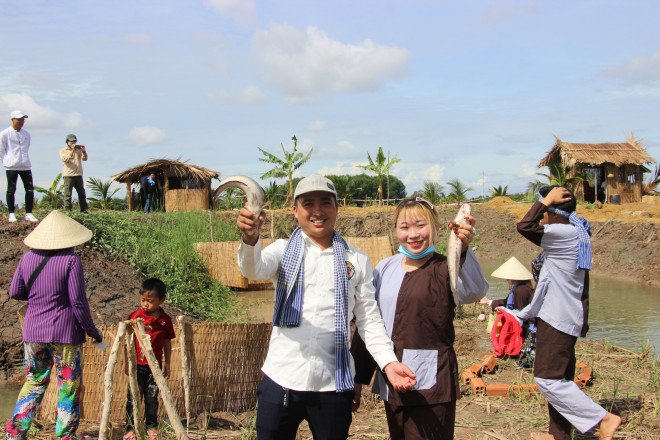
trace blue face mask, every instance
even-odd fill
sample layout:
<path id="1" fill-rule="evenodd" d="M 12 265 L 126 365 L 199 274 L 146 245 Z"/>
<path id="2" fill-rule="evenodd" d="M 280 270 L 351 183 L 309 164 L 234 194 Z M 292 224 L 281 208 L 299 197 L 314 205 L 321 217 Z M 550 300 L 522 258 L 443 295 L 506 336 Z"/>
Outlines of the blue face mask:
<path id="1" fill-rule="evenodd" d="M 401 245 L 398 249 L 398 253 L 399 252 L 410 258 L 415 259 L 420 259 L 425 257 L 435 251 L 435 247 L 432 243 L 426 250 L 419 254 L 413 254 Z"/>

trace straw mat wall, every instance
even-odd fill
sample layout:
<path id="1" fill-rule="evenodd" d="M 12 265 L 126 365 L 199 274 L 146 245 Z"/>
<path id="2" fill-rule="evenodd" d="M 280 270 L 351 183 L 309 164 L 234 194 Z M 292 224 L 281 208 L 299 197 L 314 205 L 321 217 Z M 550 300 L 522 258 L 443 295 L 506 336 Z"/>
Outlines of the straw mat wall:
<path id="1" fill-rule="evenodd" d="M 204 323 L 186 323 L 187 351 L 190 365 L 191 385 L 191 416 L 194 417 L 204 411 L 244 412 L 256 406 L 256 388 L 262 377 L 261 367 L 266 357 L 271 328 L 269 323 L 252 324 Z M 81 420 L 96 423 L 100 421 L 104 396 L 104 375 L 117 327 L 103 327 L 104 340 L 110 345 L 102 352 L 96 349 L 89 341 L 83 345 L 83 380 L 84 388 L 81 405 Z M 185 410 L 180 339 L 181 327 L 175 322 L 176 337 L 172 342 L 172 362 L 168 383 L 179 417 L 185 417 Z M 110 420 L 116 426 L 123 426 L 128 378 L 124 373 L 125 359 L 124 350 L 120 350 L 117 363 L 113 372 L 113 399 Z M 57 376 L 53 368 L 51 383 L 46 392 L 40 410 L 40 418 L 53 422 L 56 418 L 57 396 Z M 159 417 L 167 417 L 162 402 L 159 406 Z"/>
<path id="2" fill-rule="evenodd" d="M 165 210 L 169 212 L 204 211 L 209 209 L 210 205 L 209 192 L 209 188 L 204 188 L 200 189 L 172 189 L 165 191 Z"/>
<path id="3" fill-rule="evenodd" d="M 211 278 L 229 287 L 253 290 L 257 290 L 266 289 L 272 286 L 271 280 L 249 280 L 243 276 L 238 266 L 236 256 L 240 241 L 231 241 L 229 242 L 204 242 L 195 244 L 198 252 L 207 266 Z M 260 239 L 262 249 L 275 241 L 272 239 Z"/>
<path id="4" fill-rule="evenodd" d="M 208 268 L 210 277 L 229 287 L 253 290 L 258 290 L 271 288 L 272 284 L 270 280 L 261 281 L 249 280 L 242 275 L 236 261 L 236 257 L 239 241 L 215 242 L 196 243 L 197 250 Z M 358 237 L 344 237 L 348 243 L 366 253 L 370 259 L 374 268 L 380 260 L 393 255 L 392 246 L 388 236 L 366 238 Z M 261 238 L 262 249 L 271 244 L 275 240 Z"/>

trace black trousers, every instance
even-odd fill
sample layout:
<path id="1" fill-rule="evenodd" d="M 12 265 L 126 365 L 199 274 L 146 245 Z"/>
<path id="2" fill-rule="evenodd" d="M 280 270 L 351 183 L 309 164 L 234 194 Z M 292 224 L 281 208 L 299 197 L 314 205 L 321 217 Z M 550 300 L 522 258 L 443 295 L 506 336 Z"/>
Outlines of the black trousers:
<path id="1" fill-rule="evenodd" d="M 30 213 L 32 212 L 34 200 L 34 193 L 33 180 L 31 170 L 6 170 L 7 184 L 6 198 L 8 210 L 9 213 L 15 213 L 15 196 L 17 180 L 20 175 L 25 192 L 25 212 Z"/>
<path id="2" fill-rule="evenodd" d="M 352 405 L 353 391 L 341 392 L 304 392 L 285 389 L 265 375 L 263 379 L 257 388 L 258 400 L 256 427 L 258 440 L 291 440 L 295 439 L 298 427 L 303 420 L 307 420 L 315 440 L 345 440 L 348 436 L 349 428 L 352 421 Z"/>
<path id="3" fill-rule="evenodd" d="M 147 430 L 158 429 L 158 396 L 159 390 L 154 379 L 149 365 L 137 365 L 137 379 L 140 396 L 144 399 L 145 413 L 145 422 Z M 127 391 L 126 418 L 126 431 L 134 430 L 133 421 L 133 403 L 130 388 Z"/>
<path id="4" fill-rule="evenodd" d="M 76 191 L 78 196 L 80 211 L 83 212 L 87 211 L 87 206 L 86 195 L 83 178 L 82 176 L 64 176 L 64 208 L 68 210 L 72 209 L 72 191 L 74 187 Z"/>

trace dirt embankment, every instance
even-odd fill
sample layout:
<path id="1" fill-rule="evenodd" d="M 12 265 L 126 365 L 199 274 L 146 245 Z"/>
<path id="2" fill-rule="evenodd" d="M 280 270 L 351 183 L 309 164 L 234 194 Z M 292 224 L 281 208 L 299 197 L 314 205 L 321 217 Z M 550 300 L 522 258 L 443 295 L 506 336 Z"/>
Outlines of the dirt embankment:
<path id="1" fill-rule="evenodd" d="M 660 206 L 654 208 L 624 205 L 600 210 L 579 211 L 591 221 L 593 234 L 593 275 L 607 276 L 660 286 L 660 249 L 657 244 L 660 236 Z M 108 259 L 89 247 L 81 247 L 76 251 L 82 259 L 90 305 L 97 325 L 111 325 L 125 318 L 138 307 L 137 295 L 134 291 L 141 284 L 141 275 L 126 263 Z M 20 348 L 21 334 L 16 311 L 22 303 L 8 298 L 8 292 L 12 277 L 20 257 L 28 250 L 21 241 L 35 226 L 27 221 L 0 225 L 0 323 L 0 382 L 20 374 L 21 352 Z M 541 250 L 523 238 L 515 231 L 515 224 L 529 208 L 530 204 L 516 203 L 505 197 L 473 207 L 473 214 L 477 219 L 478 234 L 473 246 L 479 258 L 505 260 L 514 254 L 521 262 L 529 262 Z M 343 235 L 361 237 L 389 235 L 393 237 L 393 208 L 341 208 L 336 229 Z M 295 227 L 295 220 L 289 211 L 269 212 L 263 231 L 264 236 L 286 237 Z M 439 207 L 441 222 L 446 224 L 455 217 L 456 207 Z M 643 208 L 650 210 L 652 217 L 632 216 L 633 209 L 639 211 Z M 236 213 L 222 213 L 229 218 L 234 218 Z"/>

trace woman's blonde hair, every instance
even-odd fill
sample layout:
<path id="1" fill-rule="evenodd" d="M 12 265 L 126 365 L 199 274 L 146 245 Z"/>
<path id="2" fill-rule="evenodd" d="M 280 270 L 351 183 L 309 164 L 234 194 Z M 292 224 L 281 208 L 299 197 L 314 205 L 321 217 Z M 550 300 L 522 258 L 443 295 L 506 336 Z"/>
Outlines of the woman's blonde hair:
<path id="1" fill-rule="evenodd" d="M 433 244 L 439 236 L 440 226 L 438 215 L 431 203 L 420 197 L 404 198 L 397 206 L 394 215 L 394 224 L 396 229 L 396 227 L 399 217 L 403 215 L 409 215 L 415 218 L 422 218 L 426 219 L 431 227 L 431 235 L 430 239 Z"/>

